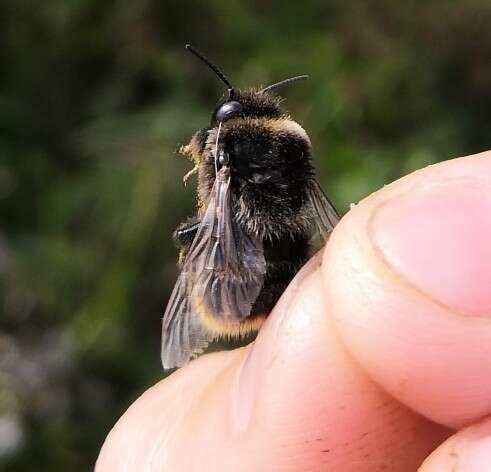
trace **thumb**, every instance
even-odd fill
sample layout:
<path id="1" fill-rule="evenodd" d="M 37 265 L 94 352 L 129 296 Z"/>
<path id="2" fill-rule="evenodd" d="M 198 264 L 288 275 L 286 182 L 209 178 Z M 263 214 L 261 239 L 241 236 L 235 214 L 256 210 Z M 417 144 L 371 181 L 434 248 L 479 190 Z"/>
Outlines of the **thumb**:
<path id="1" fill-rule="evenodd" d="M 323 295 L 322 274 L 318 257 L 308 265 L 290 287 L 266 323 L 255 343 L 247 348 L 204 356 L 178 371 L 148 391 L 130 407 L 107 438 L 98 460 L 97 471 L 203 470 L 226 471 L 322 470 L 326 468 L 346 471 L 379 470 L 383 464 L 391 470 L 413 471 L 447 434 L 445 430 L 412 412 L 385 393 L 356 365 L 337 338 L 329 322 L 328 307 Z"/>

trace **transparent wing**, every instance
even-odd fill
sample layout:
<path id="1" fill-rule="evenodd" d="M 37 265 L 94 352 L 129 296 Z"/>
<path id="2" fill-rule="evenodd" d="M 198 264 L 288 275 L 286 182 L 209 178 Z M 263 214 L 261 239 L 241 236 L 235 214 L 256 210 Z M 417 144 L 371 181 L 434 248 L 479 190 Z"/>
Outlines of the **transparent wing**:
<path id="1" fill-rule="evenodd" d="M 256 299 L 263 285 L 266 264 L 261 240 L 245 233 L 236 222 L 232 214 L 230 190 L 230 172 L 228 167 L 222 167 L 218 174 L 209 204 L 189 254 L 197 278 L 193 293 L 193 302 L 200 315 L 209 319 L 229 323 L 238 323 L 250 314 L 252 305 Z"/>
<path id="2" fill-rule="evenodd" d="M 329 200 L 316 180 L 312 178 L 307 190 L 308 196 L 315 213 L 315 222 L 322 237 L 326 242 L 340 218 L 332 203 Z"/>
<path id="3" fill-rule="evenodd" d="M 183 365 L 204 350 L 210 341 L 214 338 L 213 327 L 214 323 L 238 323 L 250 314 L 252 305 L 258 296 L 263 284 L 266 265 L 261 241 L 245 233 L 236 222 L 231 212 L 230 171 L 229 167 L 222 167 L 218 173 L 210 197 L 210 201 L 182 268 L 181 274 L 174 288 L 163 318 L 162 343 L 162 362 L 165 368 Z M 207 323 L 208 329 L 203 326 L 203 321 Z"/>
<path id="4" fill-rule="evenodd" d="M 203 329 L 202 325 L 198 316 L 191 306 L 191 295 L 192 289 L 191 274 L 182 271 L 174 288 L 164 314 L 162 328 L 162 345 L 161 358 L 164 369 L 168 369 L 181 366 L 204 351 L 213 337 Z"/>

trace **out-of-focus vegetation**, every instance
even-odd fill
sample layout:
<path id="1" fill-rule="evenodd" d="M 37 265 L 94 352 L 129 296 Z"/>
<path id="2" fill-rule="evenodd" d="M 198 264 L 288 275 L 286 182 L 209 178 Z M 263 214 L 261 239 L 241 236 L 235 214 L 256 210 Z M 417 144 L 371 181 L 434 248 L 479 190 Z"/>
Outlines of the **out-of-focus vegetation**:
<path id="1" fill-rule="evenodd" d="M 290 113 L 310 132 L 322 184 L 342 212 L 361 197 L 409 171 L 437 161 L 491 147 L 491 2 L 484 0 L 405 2 L 383 1 L 305 0 L 301 2 L 218 0 L 208 2 L 59 0 L 3 0 L 0 16 L 0 470 L 11 471 L 90 470 L 107 431 L 138 393 L 162 377 L 159 357 L 161 312 L 176 276 L 175 252 L 169 236 L 175 225 L 193 210 L 194 188 L 181 185 L 181 178 L 191 165 L 175 156 L 175 150 L 206 122 L 224 87 L 210 72 L 182 48 L 189 41 L 215 59 L 237 86 L 267 84 L 301 72 L 310 74 L 311 80 L 282 90 Z"/>

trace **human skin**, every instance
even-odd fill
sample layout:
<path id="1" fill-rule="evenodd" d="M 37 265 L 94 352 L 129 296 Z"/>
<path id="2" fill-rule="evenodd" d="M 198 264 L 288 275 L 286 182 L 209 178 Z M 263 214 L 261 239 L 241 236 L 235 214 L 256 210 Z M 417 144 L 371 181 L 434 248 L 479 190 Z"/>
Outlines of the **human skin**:
<path id="1" fill-rule="evenodd" d="M 293 281 L 262 328 L 255 342 L 245 348 L 202 356 L 146 391 L 123 415 L 105 440 L 96 467 L 97 472 L 122 471 L 362 471 L 429 472 L 478 472 L 491 470 L 491 410 L 491 151 L 430 166 L 394 182 L 360 202 L 341 219 L 323 253 L 313 257 Z"/>

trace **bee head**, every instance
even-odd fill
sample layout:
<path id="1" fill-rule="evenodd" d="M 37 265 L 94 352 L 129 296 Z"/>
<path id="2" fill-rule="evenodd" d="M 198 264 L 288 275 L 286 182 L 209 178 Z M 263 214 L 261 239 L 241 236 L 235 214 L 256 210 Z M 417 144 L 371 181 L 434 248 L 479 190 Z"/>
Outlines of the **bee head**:
<path id="1" fill-rule="evenodd" d="M 272 93 L 254 89 L 236 92 L 233 101 L 227 100 L 219 104 L 212 115 L 209 134 L 214 138 L 219 137 L 211 147 L 203 149 L 204 163 L 211 164 L 216 154 L 218 167 L 222 165 L 230 165 L 232 172 L 232 178 L 243 188 L 249 185 L 274 187 L 278 190 L 287 189 L 288 184 L 293 180 L 285 175 L 298 171 L 303 175 L 302 169 L 310 166 L 311 143 L 306 131 L 287 114 L 280 106 L 280 99 Z"/>
<path id="2" fill-rule="evenodd" d="M 292 193 L 311 176 L 312 169 L 310 161 L 311 145 L 308 135 L 300 125 L 291 119 L 287 112 L 280 107 L 281 99 L 273 92 L 280 87 L 308 76 L 301 76 L 290 78 L 261 89 L 235 90 L 219 69 L 193 48 L 187 47 L 196 55 L 212 68 L 228 88 L 228 96 L 220 102 L 212 113 L 209 127 L 199 130 L 188 145 L 182 148 L 183 153 L 188 155 L 199 165 L 200 199 L 205 201 L 213 184 L 216 171 L 223 165 L 230 166 L 234 187 L 242 192 L 252 191 L 256 194 Z"/>

